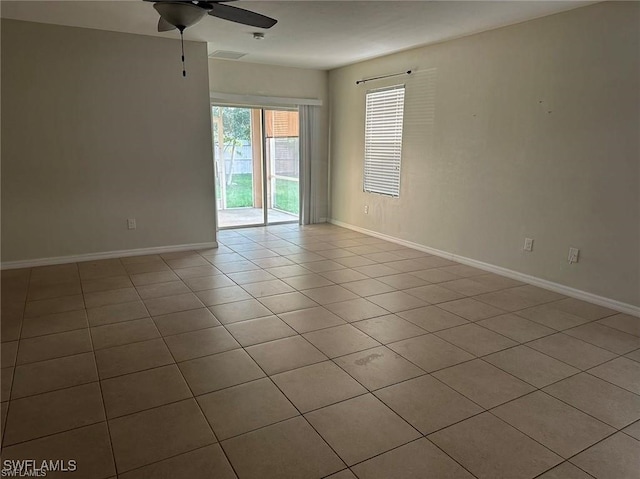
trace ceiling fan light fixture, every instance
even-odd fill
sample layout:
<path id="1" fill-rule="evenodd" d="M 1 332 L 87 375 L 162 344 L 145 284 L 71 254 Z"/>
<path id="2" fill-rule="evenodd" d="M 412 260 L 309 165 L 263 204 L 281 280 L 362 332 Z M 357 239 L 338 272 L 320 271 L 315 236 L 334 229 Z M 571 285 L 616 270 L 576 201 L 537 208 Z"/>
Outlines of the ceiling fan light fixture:
<path id="1" fill-rule="evenodd" d="M 163 19 L 177 28 L 182 28 L 183 29 L 195 24 L 205 16 L 208 11 L 191 3 L 183 2 L 160 2 L 153 5 Z"/>
<path id="2" fill-rule="evenodd" d="M 253 32 L 253 38 L 256 40 L 262 40 L 265 38 L 265 34 L 262 32 Z"/>

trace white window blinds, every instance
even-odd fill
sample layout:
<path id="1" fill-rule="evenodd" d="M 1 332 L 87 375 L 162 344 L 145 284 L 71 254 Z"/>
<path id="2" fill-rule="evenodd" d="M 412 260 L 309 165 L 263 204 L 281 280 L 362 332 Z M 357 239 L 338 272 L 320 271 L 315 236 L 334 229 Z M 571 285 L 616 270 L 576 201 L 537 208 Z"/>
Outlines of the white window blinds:
<path id="1" fill-rule="evenodd" d="M 403 120 L 405 89 L 403 85 L 366 92 L 365 148 L 364 175 L 364 191 L 397 197 L 400 191 L 400 172 L 402 145 Z"/>

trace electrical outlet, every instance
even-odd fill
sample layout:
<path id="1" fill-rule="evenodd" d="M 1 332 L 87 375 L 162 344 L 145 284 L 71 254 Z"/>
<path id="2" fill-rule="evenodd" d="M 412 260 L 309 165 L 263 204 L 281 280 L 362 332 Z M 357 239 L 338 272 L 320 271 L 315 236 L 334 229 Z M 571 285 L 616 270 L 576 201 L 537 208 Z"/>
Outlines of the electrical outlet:
<path id="1" fill-rule="evenodd" d="M 129 218 L 131 219 L 127 219 L 127 228 L 130 230 L 135 230 L 136 228 L 136 219 L 134 218 Z"/>
<path id="2" fill-rule="evenodd" d="M 579 258 L 579 249 L 571 247 L 569 249 L 568 261 L 571 265 L 573 263 L 577 263 Z"/>
<path id="3" fill-rule="evenodd" d="M 364 207 L 364 214 L 368 214 L 369 212 L 369 207 L 370 206 L 366 205 Z"/>
<path id="4" fill-rule="evenodd" d="M 525 238 L 524 246 L 524 250 L 527 251 L 531 252 L 533 248 L 533 241 L 535 241 L 531 238 Z"/>

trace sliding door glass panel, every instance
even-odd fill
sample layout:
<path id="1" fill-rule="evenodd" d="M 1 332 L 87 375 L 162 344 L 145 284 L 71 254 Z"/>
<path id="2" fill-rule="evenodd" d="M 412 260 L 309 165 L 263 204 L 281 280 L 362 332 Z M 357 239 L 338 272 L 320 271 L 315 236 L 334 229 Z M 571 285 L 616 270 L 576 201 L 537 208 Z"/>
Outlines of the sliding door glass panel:
<path id="1" fill-rule="evenodd" d="M 265 148 L 265 170 L 267 174 L 266 181 L 267 222 L 270 224 L 288 222 L 295 222 L 299 220 L 300 193 L 299 182 L 299 128 L 298 111 L 278 110 L 264 110 Z"/>
<path id="2" fill-rule="evenodd" d="M 247 108 L 212 106 L 213 130 L 213 141 L 215 165 L 215 185 L 219 227 L 223 228 L 264 224 L 262 166 L 261 148 L 262 144 L 260 110 Z"/>

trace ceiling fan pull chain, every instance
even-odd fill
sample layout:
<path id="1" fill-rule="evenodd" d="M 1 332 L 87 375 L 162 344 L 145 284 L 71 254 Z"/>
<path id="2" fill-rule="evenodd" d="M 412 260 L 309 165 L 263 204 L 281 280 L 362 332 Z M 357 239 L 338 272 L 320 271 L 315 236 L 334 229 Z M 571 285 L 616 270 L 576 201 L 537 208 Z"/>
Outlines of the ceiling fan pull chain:
<path id="1" fill-rule="evenodd" d="M 183 77 L 186 77 L 185 61 L 184 48 L 184 43 L 183 34 L 184 28 L 182 28 L 180 29 L 181 41 L 182 57 L 183 73 Z"/>

